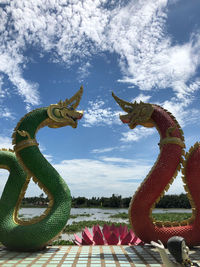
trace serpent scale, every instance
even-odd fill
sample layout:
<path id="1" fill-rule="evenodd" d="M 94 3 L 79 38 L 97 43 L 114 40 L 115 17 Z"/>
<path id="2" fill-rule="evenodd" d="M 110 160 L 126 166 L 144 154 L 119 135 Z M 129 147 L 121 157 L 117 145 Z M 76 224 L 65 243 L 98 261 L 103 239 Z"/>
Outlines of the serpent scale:
<path id="1" fill-rule="evenodd" d="M 130 103 L 122 100 L 113 94 L 115 100 L 127 114 L 119 116 L 123 123 L 127 123 L 132 130 L 138 125 L 146 127 L 155 127 L 160 135 L 160 152 L 156 161 L 146 178 L 143 181 L 133 196 L 129 208 L 129 216 L 130 222 L 135 233 L 140 239 L 147 243 L 154 241 L 160 240 L 166 245 L 169 238 L 173 236 L 182 236 L 189 246 L 200 245 L 200 204 L 199 200 L 200 186 L 200 143 L 198 142 L 192 147 L 186 155 L 184 150 L 185 146 L 183 132 L 180 126 L 172 114 L 158 105 L 140 102 L 141 103 Z M 183 176 L 182 178 L 186 192 L 192 208 L 192 215 L 189 219 L 178 222 L 171 222 L 155 221 L 152 216 L 152 211 L 158 201 L 169 188 L 181 168 Z"/>
<path id="2" fill-rule="evenodd" d="M 16 126 L 13 135 L 13 139 L 14 151 L 3 149 L 0 152 L 0 167 L 9 170 L 9 176 L 0 200 L 0 242 L 10 250 L 29 251 L 33 251 L 42 249 L 52 240 L 61 233 L 66 224 L 70 214 L 71 204 L 71 195 L 68 186 L 59 174 L 49 162 L 45 158 L 40 151 L 35 137 L 38 130 L 46 125 L 52 128 L 57 128 L 69 125 L 76 129 L 78 119 L 82 118 L 82 112 L 75 110 L 79 103 L 83 92 L 82 86 L 79 91 L 71 98 L 48 107 L 37 109 L 25 115 Z M 49 199 L 49 205 L 45 212 L 39 218 L 28 221 L 22 221 L 17 217 L 20 204 L 25 194 L 30 178 L 32 178 L 43 190 L 47 195 Z"/>

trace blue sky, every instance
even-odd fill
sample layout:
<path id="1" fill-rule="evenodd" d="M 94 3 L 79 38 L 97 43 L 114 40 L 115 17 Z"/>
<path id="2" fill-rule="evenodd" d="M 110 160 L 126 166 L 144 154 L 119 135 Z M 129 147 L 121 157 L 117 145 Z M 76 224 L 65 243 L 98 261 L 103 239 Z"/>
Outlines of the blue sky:
<path id="1" fill-rule="evenodd" d="M 200 139 L 199 103 L 200 92 L 200 0 L 136 0 L 128 1 L 85 0 L 81 1 L 53 0 L 15 0 L 11 1 L 1 0 L 0 5 L 0 140 L 2 148 L 12 148 L 11 141 L 12 132 L 20 118 L 29 111 L 36 108 L 46 106 L 71 97 L 83 83 L 84 93 L 79 108 L 84 110 L 84 116 L 79 122 L 77 129 L 66 127 L 58 129 L 43 128 L 38 132 L 37 139 L 40 144 L 41 151 L 67 182 L 73 196 L 110 196 L 114 193 L 127 197 L 132 196 L 153 165 L 159 153 L 159 136 L 156 130 L 138 127 L 132 131 L 118 119 L 121 111 L 110 94 L 113 90 L 118 97 L 128 101 L 141 101 L 160 104 L 174 114 L 181 125 L 185 136 L 187 149 Z M 180 174 L 168 192 L 179 194 L 184 192 Z M 0 174 L 0 186 L 1 192 L 8 176 L 8 171 L 2 170 Z M 37 195 L 41 193 L 31 182 L 27 192 L 28 196 Z"/>

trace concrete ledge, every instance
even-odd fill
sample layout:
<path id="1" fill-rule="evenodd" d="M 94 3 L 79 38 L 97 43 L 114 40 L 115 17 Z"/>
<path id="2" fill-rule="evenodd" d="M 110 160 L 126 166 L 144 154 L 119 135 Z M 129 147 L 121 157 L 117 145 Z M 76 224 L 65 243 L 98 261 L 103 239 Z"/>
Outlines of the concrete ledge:
<path id="1" fill-rule="evenodd" d="M 56 266 L 75 267 L 115 267 L 113 266 L 122 267 L 126 267 L 131 266 L 140 267 L 144 266 L 155 267 L 163 266 L 162 265 L 159 254 L 155 249 L 146 246 L 142 247 L 138 246 L 84 246 L 80 247 L 76 246 L 48 246 L 45 251 L 35 252 L 14 252 L 8 251 L 4 248 L 0 248 L 0 267 L 16 267 L 14 266 L 22 267 L 43 267 L 47 266 L 51 267 Z M 195 249 L 190 252 L 191 256 L 190 257 L 191 259 L 200 263 L 200 249 Z"/>

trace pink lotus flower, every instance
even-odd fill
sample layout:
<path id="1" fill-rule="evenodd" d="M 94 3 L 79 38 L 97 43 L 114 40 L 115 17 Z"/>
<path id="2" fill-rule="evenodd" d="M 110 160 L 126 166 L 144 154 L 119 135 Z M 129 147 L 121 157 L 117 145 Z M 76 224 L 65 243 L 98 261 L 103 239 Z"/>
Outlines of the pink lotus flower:
<path id="1" fill-rule="evenodd" d="M 132 230 L 128 231 L 128 230 L 127 226 L 122 226 L 121 224 L 118 228 L 113 224 L 110 226 L 105 224 L 102 230 L 100 229 L 99 225 L 94 225 L 92 229 L 93 231 L 93 236 L 90 232 L 86 226 L 85 229 L 82 233 L 82 238 L 81 238 L 75 234 L 74 235 L 75 238 L 74 243 L 80 246 L 83 245 L 144 245 L 143 241 L 142 241 L 136 236 Z"/>

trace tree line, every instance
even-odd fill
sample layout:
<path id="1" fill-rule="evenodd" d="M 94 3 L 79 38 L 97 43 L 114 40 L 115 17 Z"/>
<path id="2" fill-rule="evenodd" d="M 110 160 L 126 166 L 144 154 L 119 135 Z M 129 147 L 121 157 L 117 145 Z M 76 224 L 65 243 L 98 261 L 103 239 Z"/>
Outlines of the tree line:
<path id="1" fill-rule="evenodd" d="M 112 196 L 110 197 L 94 197 L 87 199 L 89 198 L 83 197 L 72 197 L 72 207 L 77 208 L 93 207 L 100 208 L 98 207 L 109 208 L 128 208 L 131 200 L 131 197 L 123 198 L 119 195 L 112 194 Z M 191 206 L 186 194 L 182 194 L 178 195 L 164 195 L 156 205 L 155 207 L 158 208 L 191 208 Z M 22 202 L 22 206 L 26 207 L 33 206 L 47 206 L 49 201 L 48 199 L 49 198 L 44 196 L 44 194 L 42 194 L 38 197 L 25 197 Z"/>

